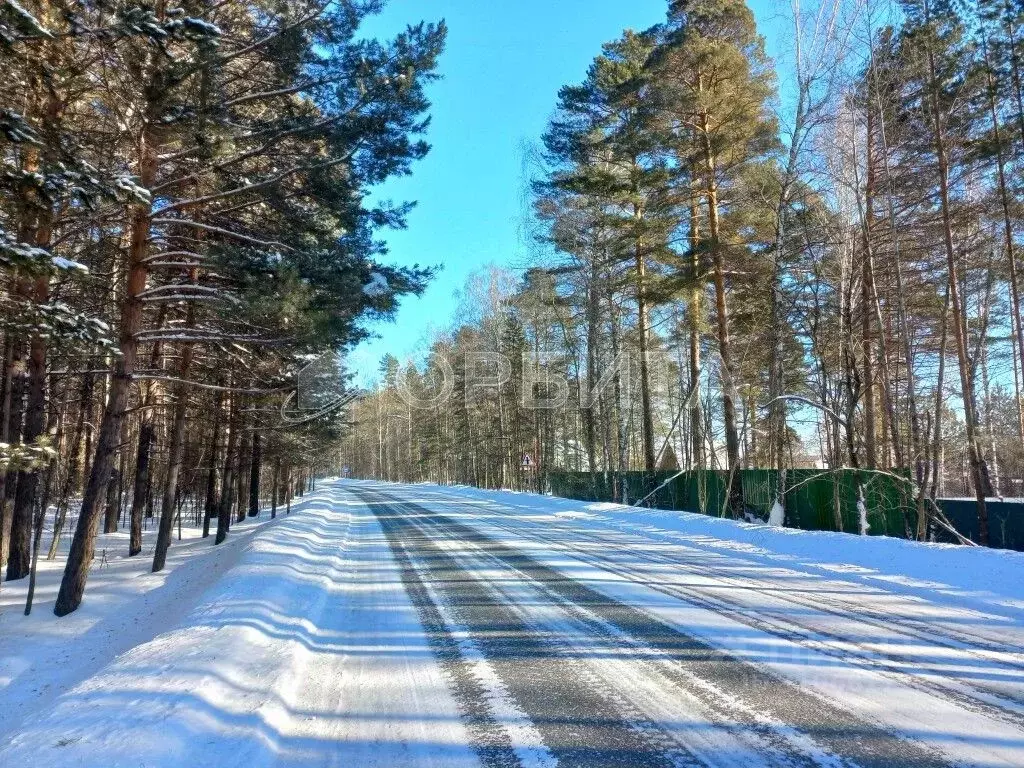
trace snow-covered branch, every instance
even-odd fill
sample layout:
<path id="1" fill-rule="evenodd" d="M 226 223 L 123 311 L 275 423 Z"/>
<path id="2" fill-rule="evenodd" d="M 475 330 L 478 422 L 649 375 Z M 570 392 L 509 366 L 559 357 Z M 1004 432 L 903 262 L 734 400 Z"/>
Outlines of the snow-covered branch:
<path id="1" fill-rule="evenodd" d="M 174 225 L 187 226 L 220 235 L 227 238 L 242 241 L 263 248 L 274 248 L 291 251 L 291 247 L 281 242 L 270 240 L 263 240 L 256 237 L 235 232 L 206 223 L 183 219 L 155 217 L 151 220 L 154 225 Z"/>

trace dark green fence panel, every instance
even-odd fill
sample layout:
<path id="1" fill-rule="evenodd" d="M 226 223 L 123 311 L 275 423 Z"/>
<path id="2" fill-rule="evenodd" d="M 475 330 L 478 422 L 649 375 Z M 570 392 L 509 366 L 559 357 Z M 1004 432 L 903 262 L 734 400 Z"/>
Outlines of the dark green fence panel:
<path id="1" fill-rule="evenodd" d="M 916 507 L 911 485 L 891 475 L 851 470 L 828 471 L 809 469 L 786 470 L 786 525 L 792 528 L 859 533 L 860 529 L 857 495 L 858 481 L 863 482 L 870 534 L 904 538 L 910 537 L 916 529 Z M 720 517 L 726 511 L 728 472 L 706 470 L 683 473 L 676 478 L 672 472 L 645 473 L 639 472 L 590 474 L 554 471 L 550 475 L 551 492 L 557 496 L 591 502 L 625 501 L 632 504 L 650 495 L 644 506 L 668 510 L 686 510 Z M 780 472 L 773 470 L 754 469 L 740 471 L 747 518 L 766 521 L 776 498 Z M 1024 503 L 989 502 L 991 544 L 995 547 L 1024 551 Z M 973 500 L 941 500 L 940 505 L 959 532 L 977 541 L 977 509 Z"/>
<path id="2" fill-rule="evenodd" d="M 989 521 L 990 544 L 994 547 L 1024 551 L 1024 502 L 988 501 L 986 505 Z M 976 502 L 972 499 L 944 499 L 939 502 L 947 516 L 960 533 L 974 541 L 978 541 L 979 525 Z"/>

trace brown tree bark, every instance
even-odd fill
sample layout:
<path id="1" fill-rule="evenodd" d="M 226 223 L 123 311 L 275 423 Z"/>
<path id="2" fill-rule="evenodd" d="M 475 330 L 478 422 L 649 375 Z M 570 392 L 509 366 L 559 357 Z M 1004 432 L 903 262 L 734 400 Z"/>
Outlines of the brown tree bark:
<path id="1" fill-rule="evenodd" d="M 110 476 L 128 401 L 128 397 L 138 349 L 137 334 L 142 325 L 143 303 L 139 297 L 146 287 L 148 276 L 147 256 L 150 239 L 151 204 L 135 203 L 132 217 L 125 294 L 121 307 L 119 348 L 121 353 L 115 364 L 105 409 L 99 430 L 95 453 L 85 490 L 74 536 L 54 611 L 57 616 L 67 615 L 77 609 L 81 603 L 94 551 L 100 512 L 100 494 Z M 143 187 L 151 188 L 155 182 L 158 151 L 153 126 L 155 116 L 150 108 L 147 122 L 139 138 L 140 180 Z"/>
<path id="2" fill-rule="evenodd" d="M 152 382 L 147 382 L 142 399 L 141 416 L 137 446 L 130 521 L 129 558 L 138 554 L 142 551 L 142 523 L 151 483 L 150 469 L 152 448 L 155 438 L 155 413 L 156 385 Z M 155 341 L 150 358 L 150 368 L 156 370 L 159 366 L 162 353 L 162 342 Z M 166 317 L 166 307 L 162 307 L 156 325 L 157 329 L 162 328 Z"/>
<path id="3" fill-rule="evenodd" d="M 10 334 L 4 333 L 4 344 L 3 367 L 0 382 L 0 442 L 8 443 L 11 416 L 12 396 L 12 389 L 14 374 L 14 344 Z M 7 531 L 8 526 L 6 496 L 8 472 L 0 471 L 0 566 L 6 565 L 9 544 Z"/>
<path id="4" fill-rule="evenodd" d="M 953 236 L 953 228 L 949 184 L 949 169 L 948 150 L 942 121 L 937 70 L 934 53 L 929 46 L 928 53 L 929 79 L 929 92 L 932 110 L 933 138 L 937 159 L 937 170 L 944 245 L 947 259 L 947 278 L 955 341 L 959 365 L 964 410 L 969 466 L 978 509 L 979 531 L 979 543 L 986 547 L 990 541 L 986 499 L 992 492 L 987 463 L 981 450 L 977 425 L 976 402 L 971 362 L 968 350 L 962 299 L 960 295 L 959 272 Z"/>
<path id="5" fill-rule="evenodd" d="M 871 238 L 874 220 L 874 196 L 876 175 L 873 156 L 874 112 L 869 106 L 867 110 L 867 177 L 865 187 L 865 206 L 862 239 L 861 262 L 862 266 L 861 285 L 861 354 L 863 371 L 862 375 L 864 400 L 864 461 L 866 469 L 873 470 L 877 468 L 877 442 L 874 359 L 872 327 L 872 299 L 871 288 L 873 281 L 871 252 L 872 244 Z"/>
<path id="6" fill-rule="evenodd" d="M 151 415 L 144 415 L 140 426 L 136 459 L 136 468 L 133 486 L 133 494 L 130 514 L 129 558 L 142 552 L 142 526 L 150 480 L 150 471 L 151 449 L 155 435 L 155 424 Z"/>
<path id="7" fill-rule="evenodd" d="M 650 363 L 650 307 L 647 282 L 647 260 L 643 240 L 638 238 L 634 250 L 634 255 L 636 274 L 636 296 L 638 315 L 637 327 L 640 361 L 641 414 L 644 466 L 647 473 L 654 473 L 657 468 L 657 461 L 654 440 L 653 404 Z M 638 222 L 642 221 L 643 213 L 639 206 L 635 206 L 634 217 Z"/>
<path id="8" fill-rule="evenodd" d="M 25 412 L 25 397 L 27 385 L 27 370 L 23 343 L 15 338 L 13 355 L 8 375 L 10 382 L 10 406 L 7 428 L 10 443 L 21 443 L 23 421 Z M 4 496 L 0 500 L 2 511 L 0 515 L 0 524 L 6 533 L 2 554 L 9 570 L 11 554 L 14 549 L 13 540 L 15 536 L 13 517 L 14 505 L 21 473 L 9 469 L 5 474 Z"/>
<path id="9" fill-rule="evenodd" d="M 12 516 L 10 549 L 7 570 L 7 580 L 25 578 L 31 571 L 31 546 L 33 511 L 42 467 L 19 472 Z M 46 402 L 48 335 L 37 334 L 32 336 L 29 345 L 27 384 L 27 396 L 21 442 L 30 446 L 43 436 L 46 426 Z M 20 234 L 22 241 L 29 241 L 42 248 L 49 248 L 53 232 L 54 214 L 52 204 L 34 194 L 26 197 Z M 26 162 L 26 170 L 37 170 L 42 159 L 44 167 L 52 164 L 56 158 L 58 138 L 57 127 L 62 106 L 51 83 L 39 114 L 44 123 L 44 145 L 41 151 L 33 149 L 27 153 L 31 159 Z M 38 306 L 48 303 L 50 294 L 50 278 L 47 273 L 30 280 L 19 281 L 19 288 L 27 301 Z M 42 78 L 32 85 L 42 91 Z"/>
<path id="10" fill-rule="evenodd" d="M 118 526 L 118 517 L 119 511 L 117 505 L 117 491 L 120 480 L 120 473 L 117 467 L 112 468 L 103 494 L 104 500 L 103 531 L 108 534 L 117 532 Z"/>
<path id="11" fill-rule="evenodd" d="M 253 434 L 249 481 L 249 494 L 248 517 L 257 517 L 260 512 L 260 484 L 262 464 L 262 437 L 256 430 Z"/>
<path id="12" fill-rule="evenodd" d="M 290 514 L 292 497 L 292 480 L 291 467 L 287 466 L 285 474 L 285 489 L 286 515 Z"/>
<path id="13" fill-rule="evenodd" d="M 988 50 L 986 45 L 985 52 L 988 99 L 992 126 L 998 185 L 1003 223 L 1004 244 L 1009 270 L 1009 277 L 1011 305 L 1011 328 L 1015 338 L 1016 356 L 1024 366 L 1024 325 L 1021 313 L 1021 301 L 1014 234 L 1014 218 L 1011 212 L 1010 194 L 1006 174 L 1006 162 L 999 119 L 997 85 L 988 61 Z M 1018 436 L 1024 444 L 1024 412 L 1018 393 Z M 1024 128 L 1022 128 L 1022 140 L 1024 140 Z"/>
<path id="14" fill-rule="evenodd" d="M 236 487 L 235 474 L 235 469 L 237 462 L 239 438 L 239 426 L 237 420 L 237 397 L 231 397 L 230 413 L 228 426 L 229 432 L 225 457 L 221 496 L 218 507 L 218 517 L 215 544 L 221 544 L 226 539 L 231 523 L 231 513 L 233 506 Z"/>
<path id="15" fill-rule="evenodd" d="M 280 487 L 281 463 L 280 458 L 276 458 L 274 463 L 273 480 L 273 484 L 271 498 L 271 520 L 276 519 L 277 510 L 279 501 Z"/>
<path id="16" fill-rule="evenodd" d="M 76 420 L 69 447 L 67 472 L 57 503 L 58 505 L 51 542 L 47 555 L 47 560 L 55 560 L 57 553 L 61 534 L 66 523 L 66 516 L 70 500 L 70 496 L 79 472 L 80 455 L 85 429 L 85 418 L 93 387 L 93 375 L 88 371 L 83 374 L 79 397 Z"/>
<path id="17" fill-rule="evenodd" d="M 220 437 L 222 417 L 223 399 L 222 393 L 218 391 L 214 408 L 214 420 L 211 444 L 204 509 L 203 530 L 203 538 L 210 536 L 210 525 L 211 521 L 217 513 L 217 504 L 218 468 L 220 460 Z"/>
<path id="18" fill-rule="evenodd" d="M 702 407 L 700 391 L 701 361 L 701 332 L 704 319 L 703 315 L 704 283 L 700 255 L 701 241 L 699 207 L 699 197 L 695 191 L 690 208 L 690 228 L 689 235 L 690 257 L 690 275 L 691 285 L 687 313 L 689 337 L 689 381 L 691 401 L 689 412 L 689 426 L 692 456 L 690 464 L 691 468 L 702 469 L 706 466 Z"/>
<path id="19" fill-rule="evenodd" d="M 174 413 L 170 438 L 168 471 L 162 501 L 158 532 L 153 561 L 152 572 L 158 572 L 164 568 L 166 561 L 166 554 L 170 544 L 172 528 L 178 494 L 178 482 L 182 464 L 188 399 L 188 387 L 184 382 L 191 367 L 193 353 L 192 344 L 185 344 L 179 369 L 181 382 L 176 385 Z"/>
<path id="20" fill-rule="evenodd" d="M 236 496 L 235 523 L 244 522 L 248 511 L 249 477 L 252 452 L 252 435 L 244 421 L 241 428 L 243 431 L 242 444 L 238 454 L 237 463 L 235 474 L 237 483 Z"/>
<path id="21" fill-rule="evenodd" d="M 737 519 L 742 516 L 744 505 L 742 486 L 740 475 L 740 441 L 737 426 L 735 371 L 732 355 L 729 315 L 725 279 L 726 266 L 720 226 L 716 158 L 711 144 L 709 118 L 706 113 L 702 117 L 702 138 L 706 178 L 705 192 L 708 211 L 709 245 L 713 259 L 714 280 L 722 386 L 723 416 L 725 431 L 729 479 L 728 507 L 732 516 Z"/>
<path id="22" fill-rule="evenodd" d="M 7 580 L 21 579 L 29 575 L 31 568 L 31 541 L 34 503 L 36 499 L 39 478 L 43 468 L 19 472 L 13 510 L 11 529 L 11 539 L 7 569 Z M 22 434 L 22 442 L 27 445 L 34 443 L 44 434 L 46 423 L 46 375 L 47 340 L 42 336 L 34 336 L 31 341 L 28 360 L 27 397 Z M 32 293 L 32 301 L 39 304 L 46 303 L 49 295 L 49 277 L 44 275 L 35 281 Z M 49 230 L 44 237 L 49 243 Z"/>

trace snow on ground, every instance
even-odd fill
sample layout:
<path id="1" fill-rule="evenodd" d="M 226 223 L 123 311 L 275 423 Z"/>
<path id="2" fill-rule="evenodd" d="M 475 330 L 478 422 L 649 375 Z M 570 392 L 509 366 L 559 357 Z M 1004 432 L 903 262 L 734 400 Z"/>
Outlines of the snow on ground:
<path id="1" fill-rule="evenodd" d="M 685 512 L 641 508 L 609 503 L 590 503 L 514 491 L 487 491 L 464 486 L 446 487 L 420 483 L 409 488 L 432 489 L 440 493 L 457 491 L 459 495 L 526 513 L 552 515 L 563 519 L 589 521 L 589 525 L 634 533 L 662 541 L 686 544 L 722 554 L 732 554 L 760 564 L 798 567 L 834 579 L 886 589 L 922 599 L 933 599 L 981 610 L 990 610 L 1024 625 L 1024 553 L 944 544 L 926 544 L 882 536 L 859 537 L 847 534 L 773 527 Z"/>
<path id="2" fill-rule="evenodd" d="M 116 655 L 147 640 L 178 621 L 191 604 L 236 561 L 255 532 L 269 520 L 269 515 L 235 525 L 228 540 L 215 552 L 211 539 L 202 540 L 201 530 L 183 526 L 181 542 L 175 530 L 165 570 L 157 574 L 150 573 L 156 534 L 155 520 L 147 522 L 141 555 L 128 558 L 128 530 L 100 535 L 84 601 L 78 611 L 60 620 L 53 612 L 75 519 L 69 520 L 55 561 L 45 560 L 51 537 L 49 529 L 44 533 L 32 613 L 28 618 L 23 615 L 28 579 L 0 583 L 0 695 L 5 703 L 0 723 L 0 745 L 17 732 L 21 724 L 45 711 L 54 699 L 102 667 Z"/>
<path id="3" fill-rule="evenodd" d="M 149 557 L 126 559 L 124 536 L 104 537 L 107 564 L 95 566 L 83 608 L 63 621 L 51 615 L 61 563 L 45 564 L 34 616 L 21 617 L 24 584 L 4 584 L 0 596 L 0 767 L 175 768 L 179 766 L 432 766 L 477 766 L 476 735 L 480 726 L 452 686 L 451 659 L 437 657 L 438 628 L 423 631 L 423 599 L 432 600 L 469 670 L 468 684 L 484 691 L 483 706 L 522 762 L 553 763 L 552 753 L 570 748 L 543 735 L 562 731 L 571 744 L 595 721 L 572 719 L 587 707 L 628 713 L 629 726 L 684 746 L 709 764 L 770 765 L 759 732 L 822 760 L 872 746 L 843 740 L 845 734 L 892 734 L 943 764 L 1020 766 L 1024 757 L 1024 554 L 776 528 L 681 513 L 577 502 L 519 493 L 349 482 L 327 483 L 272 524 L 246 522 L 220 548 L 194 538 L 172 547 L 171 566 L 163 575 L 148 575 Z M 695 665 L 665 649 L 658 626 L 671 627 L 728 656 L 703 653 Z M 733 673 L 737 658 L 787 684 L 766 690 Z M 821 705 L 838 729 L 808 727 L 807 697 Z M 410 573 L 426 581 L 416 606 L 409 595 Z M 614 625 L 614 617 L 643 614 L 652 624 Z M 542 568 L 572 581 L 537 580 Z M 524 628 L 511 634 L 495 631 L 510 621 Z M 556 685 L 575 695 L 552 702 Z M 465 605 L 445 602 L 460 595 L 477 595 Z M 612 601 L 582 599 L 590 589 Z M 434 520 L 417 518 L 417 509 L 435 512 Z M 499 645 L 513 654 L 488 656 Z"/>
<path id="4" fill-rule="evenodd" d="M 116 561 L 92 574 L 83 608 L 64 620 L 52 616 L 56 565 L 47 571 L 43 598 L 30 620 L 22 618 L 16 589 L 4 584 L 4 613 L 0 620 L 0 697 L 5 703 L 0 723 L 0 766 L 124 768 L 187 766 L 398 766 L 411 761 L 429 767 L 475 765 L 458 716 L 374 518 L 362 506 L 326 487 L 294 506 L 292 514 L 265 526 L 249 523 L 232 530 L 228 544 L 213 548 L 207 539 L 174 546 L 167 575 L 147 576 L 142 561 Z"/>

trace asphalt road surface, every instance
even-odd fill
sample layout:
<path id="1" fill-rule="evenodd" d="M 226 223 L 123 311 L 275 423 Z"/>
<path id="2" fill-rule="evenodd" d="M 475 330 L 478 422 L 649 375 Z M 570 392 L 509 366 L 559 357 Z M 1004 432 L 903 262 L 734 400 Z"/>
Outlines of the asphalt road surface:
<path id="1" fill-rule="evenodd" d="M 722 563 L 652 545 L 644 539 L 470 505 L 459 494 L 356 484 L 348 487 L 371 510 L 381 527 L 465 723 L 474 750 L 482 766 L 602 766 L 628 768 L 717 765 L 779 765 L 937 766 L 955 764 L 1024 764 L 1020 648 L 931 627 L 927 621 L 890 614 L 869 599 L 860 611 L 855 593 L 830 596 L 832 584 L 768 585 Z M 727 643 L 717 644 L 702 618 L 700 634 L 688 632 L 686 615 L 717 614 L 730 624 Z M 945 731 L 942 721 L 952 715 L 985 724 L 974 744 Z M 997 658 L 1008 674 L 986 666 L 986 674 L 976 674 L 978 662 Z M 845 681 L 854 681 L 850 697 L 828 695 Z M 746 628 L 749 637 L 740 655 L 729 648 Z M 765 644 L 765 663 L 752 651 L 764 637 L 778 642 Z M 956 651 L 956 663 L 936 666 L 934 659 Z M 815 687 L 815 667 L 825 668 L 822 686 Z M 907 710 L 919 712 L 921 724 L 908 723 Z M 897 709 L 887 723 L 887 707 Z"/>

